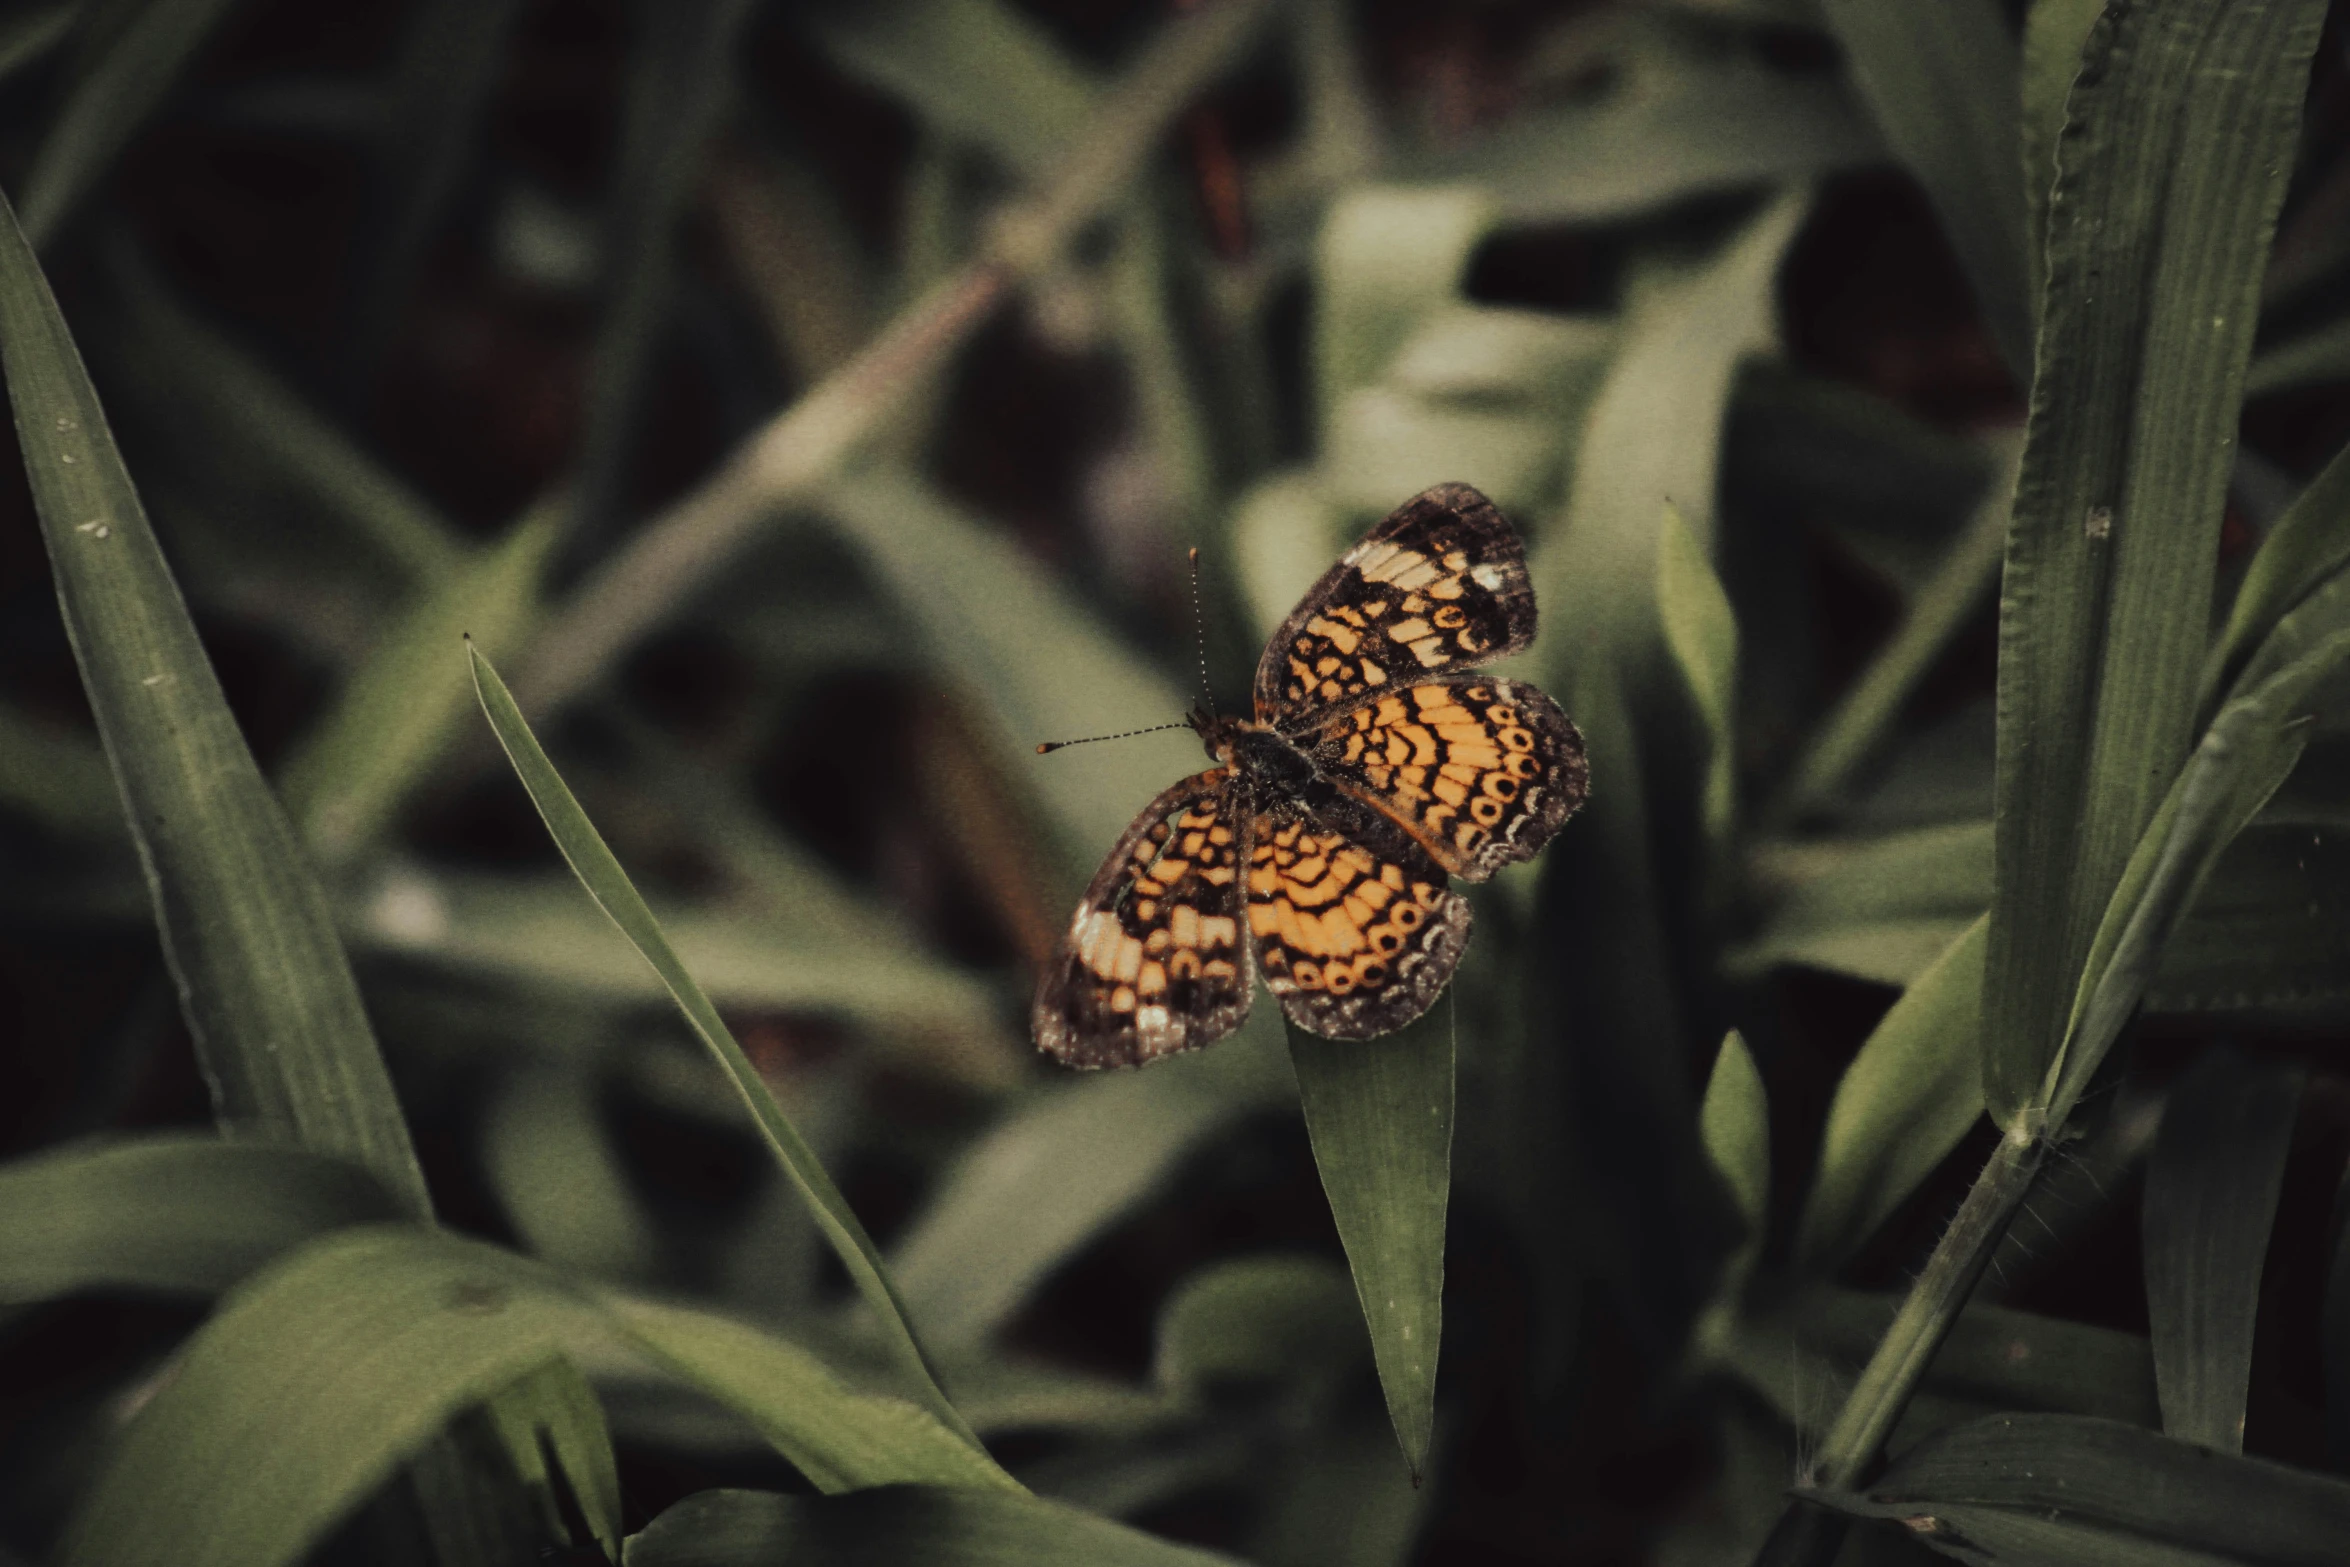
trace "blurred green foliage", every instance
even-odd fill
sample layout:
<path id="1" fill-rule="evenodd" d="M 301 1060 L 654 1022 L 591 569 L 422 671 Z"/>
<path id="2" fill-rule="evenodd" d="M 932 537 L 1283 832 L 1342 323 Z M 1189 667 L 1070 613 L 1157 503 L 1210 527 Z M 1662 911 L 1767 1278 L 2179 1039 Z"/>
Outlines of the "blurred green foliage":
<path id="1" fill-rule="evenodd" d="M 0 16 L 0 346 L 27 485 L 0 506 L 0 985 L 15 1018 L 0 1199 L 0 1563 L 992 1562 L 2338 1562 L 2350 1545 L 2350 1227 L 2338 1215 L 2350 970 L 2343 663 L 2350 658 L 2350 72 L 2319 0 L 1667 0 L 1402 8 L 1301 0 L 1081 7 L 1036 0 L 389 0 L 325 21 L 281 0 L 52 0 Z M 1035 1060 L 1017 1021 L 1076 891 L 1139 804 L 1198 761 L 1181 734 L 1036 758 L 1034 743 L 1171 719 L 1196 679 L 1184 552 L 1202 550 L 1198 673 L 1229 705 L 1269 630 L 1366 525 L 1437 481 L 1483 487 L 1526 533 L 1544 633 L 1513 670 L 1557 695 L 1588 738 L 1593 798 L 1540 860 L 1477 890 L 1476 938 L 1444 1005 L 1371 1046 L 1287 1036 L 1269 1004 L 1220 1047 L 1132 1074 L 1073 1079 Z"/>

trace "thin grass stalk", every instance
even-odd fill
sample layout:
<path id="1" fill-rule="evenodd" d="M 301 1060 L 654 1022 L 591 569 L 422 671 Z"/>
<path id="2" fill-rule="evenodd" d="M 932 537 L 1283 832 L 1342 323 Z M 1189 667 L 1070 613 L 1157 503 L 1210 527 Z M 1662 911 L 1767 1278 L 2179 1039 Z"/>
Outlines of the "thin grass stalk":
<path id="1" fill-rule="evenodd" d="M 1249 44 L 1275 0 L 1222 0 L 1171 23 L 1081 136 L 1056 178 L 1037 199 L 1002 216 L 979 255 L 907 306 L 862 353 L 820 382 L 749 441 L 702 486 L 642 530 L 587 581 L 544 631 L 515 684 L 518 699 L 532 711 L 548 714 L 597 680 L 619 655 L 725 567 L 781 508 L 837 472 L 1020 283 L 1051 264 L 1082 228 L 1114 203 L 1179 112 Z"/>

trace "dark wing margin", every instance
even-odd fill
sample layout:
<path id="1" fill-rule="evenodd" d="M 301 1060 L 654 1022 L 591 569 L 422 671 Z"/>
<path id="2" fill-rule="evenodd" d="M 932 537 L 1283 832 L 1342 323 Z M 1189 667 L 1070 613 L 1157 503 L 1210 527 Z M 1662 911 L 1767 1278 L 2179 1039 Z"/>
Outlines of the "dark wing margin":
<path id="1" fill-rule="evenodd" d="M 1371 1039 L 1403 1027 L 1424 1013 L 1448 983 L 1467 945 L 1470 905 L 1447 887 L 1447 875 L 1411 838 L 1373 809 L 1340 795 L 1312 809 L 1261 812 L 1251 824 L 1248 913 L 1260 972 L 1290 1021 L 1313 1034 L 1336 1039 Z"/>
<path id="2" fill-rule="evenodd" d="M 1297 737 L 1320 773 L 1341 791 L 1390 817 L 1443 868 L 1467 881 L 1483 881 L 1508 864 L 1530 859 L 1548 842 L 1587 795 L 1588 767 L 1580 733 L 1552 699 L 1531 684 L 1480 674 L 1454 674 L 1365 701 L 1315 720 L 1315 727 Z"/>
<path id="3" fill-rule="evenodd" d="M 1239 1026 L 1249 1011 L 1253 981 L 1242 931 L 1242 877 L 1248 824 L 1232 769 L 1218 767 L 1179 782 L 1148 803 L 1106 858 L 1040 979 L 1032 1009 L 1032 1026 L 1038 1047 L 1071 1068 L 1134 1066 L 1220 1040 Z"/>
<path id="4" fill-rule="evenodd" d="M 1536 631 L 1535 601 L 1521 540 L 1507 519 L 1475 488 L 1457 483 L 1434 486 L 1395 510 L 1323 576 L 1270 640 L 1257 672 L 1253 698 L 1258 721 L 1287 727 L 1316 713 L 1447 672 L 1507 656 L 1530 646 Z"/>

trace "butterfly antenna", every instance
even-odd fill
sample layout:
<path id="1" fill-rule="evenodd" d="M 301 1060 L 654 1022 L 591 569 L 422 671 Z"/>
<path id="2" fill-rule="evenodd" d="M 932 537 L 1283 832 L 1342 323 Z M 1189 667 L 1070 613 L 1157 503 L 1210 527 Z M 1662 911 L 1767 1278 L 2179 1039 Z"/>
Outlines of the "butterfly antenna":
<path id="1" fill-rule="evenodd" d="M 1124 732 L 1062 741 L 1038 743 L 1036 753 L 1042 755 L 1071 746 L 1133 737 L 1168 730 L 1194 727 L 1187 720 Z"/>
<path id="2" fill-rule="evenodd" d="M 1200 552 L 1195 545 L 1189 552 L 1191 598 L 1195 624 L 1195 648 L 1202 689 L 1208 713 L 1213 716 L 1215 712 L 1215 702 L 1209 677 L 1205 646 L 1204 617 L 1200 587 Z"/>

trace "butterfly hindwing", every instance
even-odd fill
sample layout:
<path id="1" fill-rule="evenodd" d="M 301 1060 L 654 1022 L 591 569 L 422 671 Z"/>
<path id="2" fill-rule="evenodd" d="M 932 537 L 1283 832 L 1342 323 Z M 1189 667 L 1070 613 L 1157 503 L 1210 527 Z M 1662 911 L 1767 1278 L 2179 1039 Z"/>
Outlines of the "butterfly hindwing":
<path id="1" fill-rule="evenodd" d="M 1215 768 L 1174 785 L 1147 805 L 1106 859 L 1054 954 L 1035 999 L 1031 1020 L 1039 1046 L 1070 1067 L 1131 1066 L 1210 1043 L 1237 1029 L 1250 1009 L 1252 982 L 1243 940 L 1241 878 L 1247 823 L 1232 768 Z"/>
<path id="2" fill-rule="evenodd" d="M 1477 674 L 1461 674 L 1416 684 L 1319 719 L 1312 729 L 1295 735 L 1325 779 L 1390 816 L 1444 869 L 1469 881 L 1483 881 L 1504 865 L 1533 857 L 1586 796 L 1588 772 L 1580 735 L 1552 699 L 1530 684 Z"/>
<path id="3" fill-rule="evenodd" d="M 1271 639 L 1257 672 L 1254 697 L 1257 720 L 1286 727 L 1303 717 L 1452 670 L 1500 659 L 1531 644 L 1535 630 L 1535 603 L 1522 545 L 1509 523 L 1482 494 L 1464 484 L 1433 487 L 1397 509 L 1325 574 Z"/>
<path id="4" fill-rule="evenodd" d="M 1288 1017 L 1307 1031 L 1331 1038 L 1366 1039 L 1398 1029 L 1424 1013 L 1449 980 L 1465 946 L 1471 917 L 1467 902 L 1448 889 L 1446 873 L 1390 821 L 1341 795 L 1309 810 L 1292 805 L 1260 807 L 1251 825 L 1247 913 L 1260 974 Z"/>

